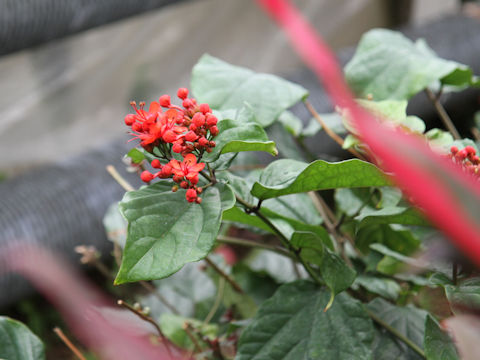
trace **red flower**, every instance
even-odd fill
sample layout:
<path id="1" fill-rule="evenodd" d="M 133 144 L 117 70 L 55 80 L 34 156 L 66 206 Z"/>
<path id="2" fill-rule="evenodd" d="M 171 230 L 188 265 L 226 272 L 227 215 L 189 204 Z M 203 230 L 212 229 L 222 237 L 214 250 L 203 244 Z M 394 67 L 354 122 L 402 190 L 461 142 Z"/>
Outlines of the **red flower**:
<path id="1" fill-rule="evenodd" d="M 187 154 L 181 163 L 177 160 L 173 159 L 169 162 L 172 168 L 172 173 L 178 177 L 184 177 L 188 180 L 193 184 L 196 184 L 198 181 L 198 173 L 204 169 L 206 163 L 197 163 L 197 157 L 193 154 Z"/>

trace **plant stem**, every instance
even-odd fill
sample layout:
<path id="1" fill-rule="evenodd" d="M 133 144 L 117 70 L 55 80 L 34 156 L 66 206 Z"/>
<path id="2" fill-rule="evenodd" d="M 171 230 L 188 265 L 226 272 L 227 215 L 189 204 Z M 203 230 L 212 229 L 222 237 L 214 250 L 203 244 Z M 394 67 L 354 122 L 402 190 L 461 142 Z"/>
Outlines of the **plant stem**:
<path id="1" fill-rule="evenodd" d="M 168 353 L 170 358 L 172 358 L 172 354 L 170 348 L 169 342 L 163 333 L 159 326 L 153 319 L 122 300 L 118 300 L 117 303 L 118 305 L 123 307 L 130 311 L 145 321 L 148 322 L 154 326 L 163 342 Z"/>
<path id="2" fill-rule="evenodd" d="M 118 172 L 113 165 L 107 165 L 106 168 L 107 172 L 117 181 L 117 183 L 123 187 L 125 191 L 133 191 L 136 189 L 126 181 Z"/>
<path id="3" fill-rule="evenodd" d="M 425 88 L 425 92 L 427 96 L 433 104 L 440 118 L 445 126 L 455 139 L 461 139 L 459 132 L 458 132 L 453 123 L 442 104 L 441 104 L 439 100 L 439 96 L 436 96 L 429 88 Z"/>
<path id="4" fill-rule="evenodd" d="M 243 294 L 245 293 L 238 283 L 230 276 L 227 274 L 221 269 L 208 257 L 207 256 L 204 260 L 211 266 L 214 271 L 215 271 L 229 283 L 238 293 Z"/>
<path id="5" fill-rule="evenodd" d="M 53 330 L 55 333 L 62 341 L 72 352 L 79 360 L 86 360 L 86 359 L 80 351 L 67 337 L 59 327 L 55 327 Z"/>
<path id="6" fill-rule="evenodd" d="M 218 235 L 217 237 L 217 241 L 220 242 L 235 245 L 243 246 L 248 247 L 259 248 L 275 252 L 281 255 L 288 257 L 293 257 L 293 255 L 283 248 L 277 246 L 265 244 L 254 241 L 228 236 Z"/>
<path id="7" fill-rule="evenodd" d="M 369 310 L 368 309 L 366 310 L 368 314 L 372 319 L 374 321 L 379 325 L 384 328 L 407 345 L 408 346 L 426 360 L 426 356 L 423 350 L 409 339 L 387 323 L 385 322 L 379 317 L 375 314 Z"/>
<path id="8" fill-rule="evenodd" d="M 304 100 L 303 102 L 309 111 L 312 115 L 322 127 L 329 137 L 342 147 L 343 147 L 344 141 L 344 140 L 333 131 L 331 130 L 308 100 Z M 352 148 L 345 149 L 351 153 L 351 154 L 360 159 L 366 161 L 365 157 Z"/>
<path id="9" fill-rule="evenodd" d="M 219 280 L 219 282 L 217 294 L 215 301 L 211 309 L 205 319 L 203 323 L 204 326 L 208 324 L 211 320 L 217 311 L 221 303 L 222 298 L 223 298 L 225 283 L 226 282 L 225 278 L 221 277 Z"/>
<path id="10" fill-rule="evenodd" d="M 202 350 L 202 349 L 198 341 L 194 335 L 191 330 L 190 325 L 188 322 L 185 322 L 183 326 L 183 329 L 194 345 L 195 351 L 197 352 L 201 352 Z"/>

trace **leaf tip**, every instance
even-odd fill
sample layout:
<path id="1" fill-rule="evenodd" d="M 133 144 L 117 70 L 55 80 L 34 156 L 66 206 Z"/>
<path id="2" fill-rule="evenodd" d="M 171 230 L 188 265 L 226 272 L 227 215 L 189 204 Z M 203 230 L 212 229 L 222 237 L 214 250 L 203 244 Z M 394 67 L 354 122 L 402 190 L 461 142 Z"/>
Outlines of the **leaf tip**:
<path id="1" fill-rule="evenodd" d="M 331 307 L 333 303 L 335 296 L 334 292 L 332 290 L 331 293 L 330 298 L 329 300 L 323 311 L 324 313 L 328 311 Z"/>

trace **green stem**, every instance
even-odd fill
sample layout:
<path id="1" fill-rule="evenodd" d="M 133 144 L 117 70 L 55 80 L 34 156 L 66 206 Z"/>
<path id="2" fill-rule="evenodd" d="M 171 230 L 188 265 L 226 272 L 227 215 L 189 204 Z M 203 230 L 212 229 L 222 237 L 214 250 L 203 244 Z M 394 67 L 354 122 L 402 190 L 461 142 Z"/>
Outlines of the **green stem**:
<path id="1" fill-rule="evenodd" d="M 384 321 L 375 314 L 369 310 L 368 309 L 366 310 L 368 314 L 376 323 L 384 328 L 407 345 L 408 346 L 426 360 L 426 356 L 423 350 L 409 339 L 397 330 Z"/>
<path id="2" fill-rule="evenodd" d="M 248 240 L 229 236 L 217 235 L 217 241 L 220 242 L 235 245 L 243 246 L 248 247 L 259 248 L 275 252 L 281 255 L 292 258 L 294 256 L 289 252 L 282 248 L 277 246 L 260 243 L 255 241 Z"/>

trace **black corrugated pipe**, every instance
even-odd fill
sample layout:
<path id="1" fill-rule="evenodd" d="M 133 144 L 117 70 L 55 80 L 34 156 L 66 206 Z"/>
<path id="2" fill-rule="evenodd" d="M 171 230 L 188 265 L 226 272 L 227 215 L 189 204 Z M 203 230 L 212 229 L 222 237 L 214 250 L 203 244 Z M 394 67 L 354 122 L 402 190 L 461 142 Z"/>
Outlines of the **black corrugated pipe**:
<path id="1" fill-rule="evenodd" d="M 6 54 L 43 43 L 88 29 L 109 23 L 170 4 L 185 0 L 59 0 L 0 0 L 0 55 Z"/>

